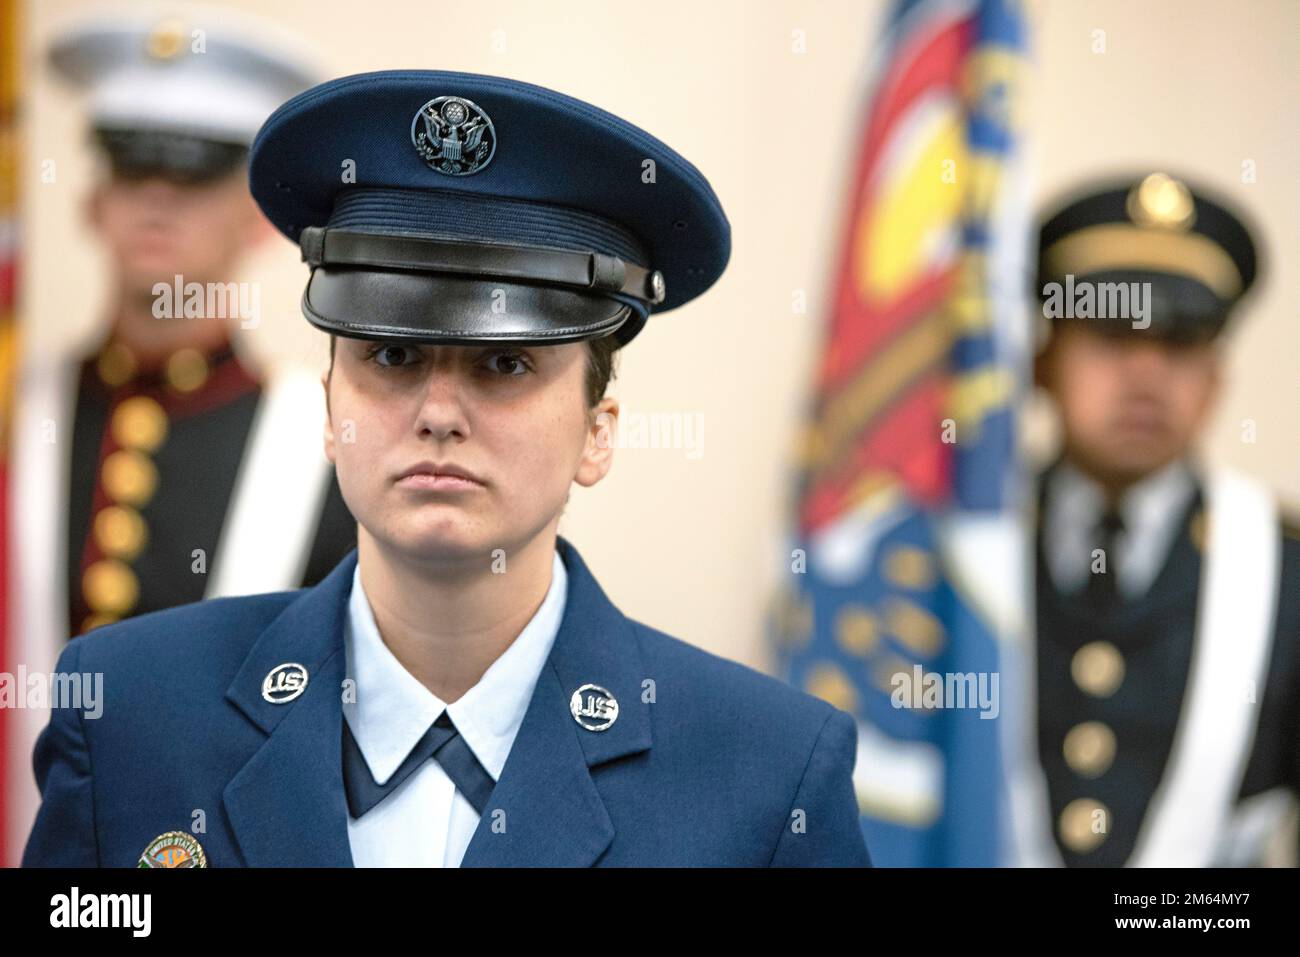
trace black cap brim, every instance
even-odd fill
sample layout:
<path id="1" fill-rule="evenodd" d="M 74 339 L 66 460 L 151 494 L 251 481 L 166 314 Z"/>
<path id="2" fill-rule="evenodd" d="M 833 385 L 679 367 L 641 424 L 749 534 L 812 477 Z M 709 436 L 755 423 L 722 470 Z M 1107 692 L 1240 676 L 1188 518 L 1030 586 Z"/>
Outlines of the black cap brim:
<path id="1" fill-rule="evenodd" d="M 350 338 L 387 339 L 431 344 L 482 345 L 487 342 L 551 345 L 615 335 L 621 345 L 631 339 L 646 321 L 631 305 L 609 297 L 544 286 L 395 270 L 321 265 L 314 269 L 303 296 L 302 310 L 309 322 L 325 332 Z"/>
<path id="2" fill-rule="evenodd" d="M 95 139 L 107 156 L 115 175 L 129 179 L 140 179 L 155 176 L 183 183 L 201 184 L 216 181 L 232 175 L 247 164 L 248 148 L 242 144 L 219 141 L 160 130 L 136 129 L 120 129 L 100 126 L 93 131 Z"/>

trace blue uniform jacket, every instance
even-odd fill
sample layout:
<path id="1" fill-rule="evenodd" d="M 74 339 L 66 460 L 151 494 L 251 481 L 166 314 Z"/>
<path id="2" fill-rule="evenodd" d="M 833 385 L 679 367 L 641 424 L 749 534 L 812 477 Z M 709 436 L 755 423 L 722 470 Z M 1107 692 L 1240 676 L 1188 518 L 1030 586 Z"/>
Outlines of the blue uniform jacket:
<path id="1" fill-rule="evenodd" d="M 857 732 L 852 717 L 773 678 L 703 651 L 624 616 L 608 599 L 573 546 L 560 536 L 557 543 L 568 572 L 569 591 L 563 620 L 501 775 L 461 866 L 724 866 L 813 865 L 870 866 L 851 782 Z M 343 627 L 356 559 L 354 550 L 320 584 L 310 589 L 200 602 L 106 626 L 71 641 L 58 661 L 59 673 L 103 673 L 102 712 L 92 720 L 76 707 L 56 707 L 34 750 L 34 770 L 44 800 L 22 858 L 25 866 L 135 866 L 147 844 L 166 831 L 188 831 L 201 810 L 206 830 L 195 834 L 212 866 L 352 866 L 341 768 Z M 620 706 L 615 724 L 598 733 L 582 728 L 570 713 L 570 695 L 587 682 L 609 689 Z M 310 674 L 306 690 L 292 702 L 275 705 L 260 693 L 267 673 L 284 662 L 302 663 Z"/>

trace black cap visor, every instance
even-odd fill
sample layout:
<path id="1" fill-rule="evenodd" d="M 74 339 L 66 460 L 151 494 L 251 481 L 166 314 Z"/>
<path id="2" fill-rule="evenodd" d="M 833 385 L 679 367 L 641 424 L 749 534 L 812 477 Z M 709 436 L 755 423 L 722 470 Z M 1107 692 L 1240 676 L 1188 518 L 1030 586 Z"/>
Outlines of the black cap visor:
<path id="1" fill-rule="evenodd" d="M 1076 293 L 1088 286 L 1091 299 L 1085 314 L 1076 313 L 1077 304 L 1064 301 L 1068 294 L 1057 304 L 1067 310 L 1061 315 L 1048 315 L 1048 319 L 1055 322 L 1074 322 L 1108 335 L 1154 338 L 1176 342 L 1192 343 L 1212 340 L 1222 331 L 1233 311 L 1234 301 L 1225 300 L 1199 280 L 1186 276 L 1143 270 L 1110 270 L 1083 274 L 1073 278 L 1072 285 Z M 1044 294 L 1051 282 L 1067 290 L 1071 287 L 1063 276 L 1045 276 L 1040 279 L 1040 294 Z M 1112 308 L 1120 302 L 1125 308 Z"/>
<path id="2" fill-rule="evenodd" d="M 538 284 L 368 267 L 323 265 L 314 268 L 302 300 L 303 315 L 315 326 L 326 332 L 350 338 L 383 339 L 433 344 L 472 345 L 503 343 L 546 345 L 580 341 L 614 334 L 623 345 L 639 332 L 645 320 L 632 306 L 613 297 Z"/>
<path id="3" fill-rule="evenodd" d="M 117 129 L 100 126 L 94 130 L 95 138 L 109 159 L 114 175 L 127 180 L 137 180 L 156 177 L 183 184 L 201 185 L 223 179 L 233 174 L 247 163 L 249 149 L 243 144 L 216 141 L 198 137 L 157 130 Z"/>

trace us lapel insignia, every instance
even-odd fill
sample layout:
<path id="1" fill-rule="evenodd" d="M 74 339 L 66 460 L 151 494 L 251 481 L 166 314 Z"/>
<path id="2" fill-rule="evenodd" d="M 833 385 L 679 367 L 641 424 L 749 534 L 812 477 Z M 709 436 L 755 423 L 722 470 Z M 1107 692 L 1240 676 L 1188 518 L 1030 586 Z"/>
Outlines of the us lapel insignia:
<path id="1" fill-rule="evenodd" d="M 585 729 L 591 731 L 602 731 L 608 729 L 617 720 L 619 709 L 618 702 L 607 689 L 593 684 L 584 684 L 572 694 L 570 702 L 570 710 L 575 720 Z"/>
<path id="2" fill-rule="evenodd" d="M 304 692 L 308 682 L 308 671 L 303 665 L 296 663 L 283 663 L 270 671 L 264 679 L 262 686 L 262 695 L 265 700 L 276 705 L 292 701 Z"/>
<path id="3" fill-rule="evenodd" d="M 203 868 L 207 866 L 206 855 L 198 841 L 190 834 L 180 831 L 169 831 L 157 837 L 147 845 L 139 860 L 137 868 Z"/>

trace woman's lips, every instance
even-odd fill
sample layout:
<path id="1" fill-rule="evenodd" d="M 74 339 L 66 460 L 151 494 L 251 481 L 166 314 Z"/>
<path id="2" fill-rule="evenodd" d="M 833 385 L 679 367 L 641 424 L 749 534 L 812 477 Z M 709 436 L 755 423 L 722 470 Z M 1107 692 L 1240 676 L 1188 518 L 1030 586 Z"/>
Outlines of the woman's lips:
<path id="1" fill-rule="evenodd" d="M 398 480 L 396 484 L 400 487 L 411 489 L 454 492 L 461 492 L 483 489 L 481 484 L 470 479 L 455 475 L 441 474 L 433 474 L 421 472 L 408 475 Z"/>

